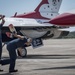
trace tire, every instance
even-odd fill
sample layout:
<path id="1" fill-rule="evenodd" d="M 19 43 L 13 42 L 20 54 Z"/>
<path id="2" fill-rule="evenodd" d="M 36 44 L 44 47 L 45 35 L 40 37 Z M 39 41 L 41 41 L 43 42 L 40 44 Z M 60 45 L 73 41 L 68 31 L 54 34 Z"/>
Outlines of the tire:
<path id="1" fill-rule="evenodd" d="M 22 57 L 23 58 L 27 56 L 27 49 L 26 48 L 22 48 L 22 49 L 21 53 L 17 48 L 17 52 L 18 56 Z"/>

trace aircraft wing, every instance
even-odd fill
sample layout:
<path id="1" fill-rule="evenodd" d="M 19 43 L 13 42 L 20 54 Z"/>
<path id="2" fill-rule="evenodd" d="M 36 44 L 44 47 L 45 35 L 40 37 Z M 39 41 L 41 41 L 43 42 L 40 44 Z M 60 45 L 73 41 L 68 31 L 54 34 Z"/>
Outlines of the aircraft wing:
<path id="1" fill-rule="evenodd" d="M 21 18 L 5 18 L 5 22 L 4 26 L 6 26 L 6 27 L 11 24 L 12 24 L 16 27 L 41 27 L 46 26 L 44 27 L 48 26 L 52 26 L 52 24 L 47 23 L 43 23 L 43 21 L 41 22 L 42 21 L 38 21 L 34 19 L 27 19 L 23 18 L 25 19 Z"/>

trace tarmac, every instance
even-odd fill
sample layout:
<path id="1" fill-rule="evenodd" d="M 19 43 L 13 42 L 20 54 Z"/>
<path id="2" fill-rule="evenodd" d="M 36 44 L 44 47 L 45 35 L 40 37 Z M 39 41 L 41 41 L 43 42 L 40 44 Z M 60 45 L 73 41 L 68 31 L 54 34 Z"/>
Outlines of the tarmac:
<path id="1" fill-rule="evenodd" d="M 16 62 L 16 66 L 15 68 L 19 70 L 17 73 L 9 73 L 8 70 L 9 72 L 8 68 L 9 70 L 9 65 L 1 66 L 0 67 L 5 71 L 1 72 L 0 71 L 0 75 L 75 75 L 75 39 L 51 39 L 49 40 L 44 40 L 43 43 L 44 41 L 44 46 L 34 49 L 32 47 L 28 47 L 27 49 L 28 53 L 27 51 L 28 54 L 26 58 L 24 58 L 18 57 L 17 61 Z M 3 51 L 2 58 L 6 58 L 5 59 L 9 57 L 8 53 L 6 49 L 6 45 L 3 49 Z"/>

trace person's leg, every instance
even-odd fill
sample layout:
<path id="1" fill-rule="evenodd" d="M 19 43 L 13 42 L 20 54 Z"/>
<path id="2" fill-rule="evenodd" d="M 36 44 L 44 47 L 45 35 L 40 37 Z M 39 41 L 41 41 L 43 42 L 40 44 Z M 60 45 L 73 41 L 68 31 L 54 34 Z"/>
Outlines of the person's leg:
<path id="1" fill-rule="evenodd" d="M 2 59 L 0 62 L 1 65 L 5 65 L 10 64 L 10 59 Z"/>
<path id="2" fill-rule="evenodd" d="M 8 51 L 9 51 L 10 61 L 9 72 L 14 71 L 16 59 L 17 58 L 16 51 L 14 48 L 13 46 L 13 48 L 9 48 Z"/>
<path id="3" fill-rule="evenodd" d="M 0 38 L 0 59 L 1 61 L 2 51 L 2 40 Z"/>
<path id="4" fill-rule="evenodd" d="M 1 61 L 2 51 L 2 39 L 0 37 L 0 59 Z M 1 72 L 4 70 L 0 69 L 0 73 Z M 0 66 L 0 68 L 1 68 L 1 67 Z"/>

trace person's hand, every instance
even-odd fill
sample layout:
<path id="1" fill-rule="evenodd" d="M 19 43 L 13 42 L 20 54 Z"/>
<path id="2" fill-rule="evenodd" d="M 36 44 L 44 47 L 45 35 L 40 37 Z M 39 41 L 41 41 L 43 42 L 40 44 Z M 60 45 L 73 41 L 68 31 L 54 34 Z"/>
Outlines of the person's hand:
<path id="1" fill-rule="evenodd" d="M 1 17 L 2 17 L 1 13 L 0 16 Z"/>
<path id="2" fill-rule="evenodd" d="M 31 43 L 33 41 L 31 40 L 33 39 L 29 38 L 28 37 L 27 42 Z"/>
<path id="3" fill-rule="evenodd" d="M 31 38 L 28 38 L 26 43 L 24 44 L 28 46 L 31 44 L 32 40 Z"/>
<path id="4" fill-rule="evenodd" d="M 0 15 L 0 20 L 5 18 L 5 15 Z"/>
<path id="5" fill-rule="evenodd" d="M 6 18 L 5 17 L 5 15 L 2 15 L 2 19 Z"/>
<path id="6" fill-rule="evenodd" d="M 3 19 L 5 16 L 6 15 L 3 15 Z"/>
<path id="7" fill-rule="evenodd" d="M 5 22 L 5 18 L 4 20 L 5 15 L 0 15 L 0 24 L 3 26 Z"/>

